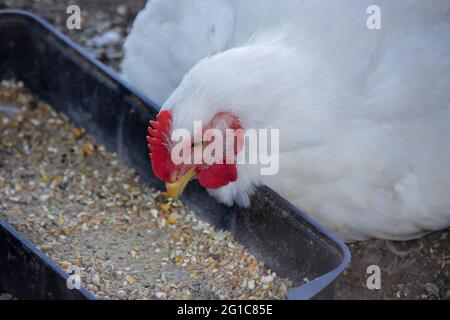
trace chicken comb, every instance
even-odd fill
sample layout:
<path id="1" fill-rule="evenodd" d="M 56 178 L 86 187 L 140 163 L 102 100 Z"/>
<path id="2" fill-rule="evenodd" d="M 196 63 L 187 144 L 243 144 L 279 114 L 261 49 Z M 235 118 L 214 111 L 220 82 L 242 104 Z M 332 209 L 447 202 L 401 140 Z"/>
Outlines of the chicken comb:
<path id="1" fill-rule="evenodd" d="M 170 136 L 172 116 L 170 110 L 162 110 L 156 117 L 156 121 L 150 121 L 148 129 L 149 136 L 147 136 L 148 145 L 150 152 L 150 156 L 153 170 L 155 175 L 163 181 L 170 181 L 170 178 L 175 166 L 171 160 L 170 152 L 168 148 Z"/>

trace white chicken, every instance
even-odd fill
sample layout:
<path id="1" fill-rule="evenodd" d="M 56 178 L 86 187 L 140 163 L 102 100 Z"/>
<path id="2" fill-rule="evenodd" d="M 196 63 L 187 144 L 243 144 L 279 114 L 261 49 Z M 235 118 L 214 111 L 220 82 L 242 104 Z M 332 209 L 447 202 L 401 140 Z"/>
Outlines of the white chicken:
<path id="1" fill-rule="evenodd" d="M 154 127 L 152 138 L 164 139 L 160 144 L 153 139 L 152 164 L 156 175 L 170 184 L 188 180 L 195 174 L 211 195 L 226 204 L 249 205 L 249 197 L 257 185 L 264 182 L 346 241 L 380 238 L 402 240 L 418 237 L 430 231 L 450 226 L 450 1 L 397 0 L 344 0 L 340 1 L 318 0 L 251 0 L 151 0 L 138 15 L 125 44 L 125 56 L 122 67 L 124 77 L 165 110 Z M 261 176 L 254 166 L 238 164 L 232 167 L 217 166 L 204 170 L 178 167 L 157 152 L 170 151 L 170 130 L 185 128 L 192 131 L 195 119 L 214 126 L 217 115 L 224 115 L 226 125 L 236 120 L 243 129 L 280 129 L 280 171 L 274 176 Z M 367 20 L 372 18 L 369 5 L 376 5 L 379 10 L 379 28 L 369 28 Z"/>

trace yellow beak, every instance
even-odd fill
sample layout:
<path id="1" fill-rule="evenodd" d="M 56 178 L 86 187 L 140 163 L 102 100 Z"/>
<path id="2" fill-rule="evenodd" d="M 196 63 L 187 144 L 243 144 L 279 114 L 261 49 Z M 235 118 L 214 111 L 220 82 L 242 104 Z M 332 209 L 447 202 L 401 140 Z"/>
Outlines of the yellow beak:
<path id="1" fill-rule="evenodd" d="M 171 183 L 166 183 L 166 187 L 167 193 L 168 196 L 174 199 L 177 199 L 182 193 L 189 182 L 195 174 L 195 167 L 193 167 L 183 176 L 177 179 L 176 180 L 175 182 Z"/>

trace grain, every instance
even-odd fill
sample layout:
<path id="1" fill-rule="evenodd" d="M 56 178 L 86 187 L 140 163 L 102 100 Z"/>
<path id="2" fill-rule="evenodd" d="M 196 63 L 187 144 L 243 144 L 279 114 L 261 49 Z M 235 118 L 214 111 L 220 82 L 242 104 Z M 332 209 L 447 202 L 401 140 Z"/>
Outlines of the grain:
<path id="1" fill-rule="evenodd" d="M 145 186 L 133 170 L 125 167 L 114 153 L 109 152 L 81 128 L 75 127 L 68 122 L 66 116 L 57 113 L 47 104 L 28 93 L 21 82 L 3 81 L 0 85 L 0 103 L 10 106 L 0 110 L 0 218 L 4 218 L 28 238 L 63 269 L 68 271 L 71 266 L 80 267 L 81 284 L 101 299 L 283 299 L 292 282 L 280 277 L 266 267 L 232 237 L 230 233 L 219 230 L 201 220 L 180 202 L 167 200 L 160 191 Z"/>

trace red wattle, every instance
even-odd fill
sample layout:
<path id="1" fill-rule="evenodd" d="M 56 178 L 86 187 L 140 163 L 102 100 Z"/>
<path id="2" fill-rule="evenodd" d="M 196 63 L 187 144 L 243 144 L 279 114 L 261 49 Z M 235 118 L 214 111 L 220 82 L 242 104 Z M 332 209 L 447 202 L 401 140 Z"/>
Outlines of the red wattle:
<path id="1" fill-rule="evenodd" d="M 237 181 L 237 170 L 235 164 L 214 164 L 209 166 L 205 169 L 197 171 L 197 177 L 200 183 L 204 188 L 215 189 L 226 185 L 230 182 Z"/>

